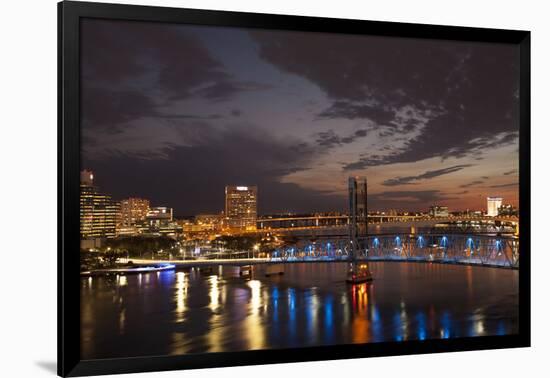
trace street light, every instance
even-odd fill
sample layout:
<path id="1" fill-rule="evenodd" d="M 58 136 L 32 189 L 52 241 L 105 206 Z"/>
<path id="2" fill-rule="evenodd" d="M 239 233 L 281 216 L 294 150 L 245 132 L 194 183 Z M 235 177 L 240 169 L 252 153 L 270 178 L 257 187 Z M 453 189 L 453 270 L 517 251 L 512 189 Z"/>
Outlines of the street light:
<path id="1" fill-rule="evenodd" d="M 260 246 L 259 244 L 255 244 L 253 247 L 253 250 L 257 252 L 259 251 Z M 254 259 L 254 255 L 253 253 L 253 257 Z"/>

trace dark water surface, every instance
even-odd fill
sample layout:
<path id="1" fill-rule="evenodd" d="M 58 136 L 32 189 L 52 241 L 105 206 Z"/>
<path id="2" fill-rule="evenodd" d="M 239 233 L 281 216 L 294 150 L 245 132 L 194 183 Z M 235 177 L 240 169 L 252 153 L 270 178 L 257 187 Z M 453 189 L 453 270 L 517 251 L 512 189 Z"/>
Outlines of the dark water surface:
<path id="1" fill-rule="evenodd" d="M 353 286 L 345 283 L 346 263 L 287 263 L 284 275 L 266 278 L 262 266 L 255 267 L 252 279 L 239 278 L 237 267 L 217 267 L 213 273 L 202 273 L 197 269 L 112 277 L 83 278 L 81 282 L 81 352 L 84 359 L 230 351 L 322 345 L 490 335 L 512 334 L 518 332 L 518 271 L 505 269 L 420 263 L 377 262 L 368 264 L 375 278 L 374 283 Z"/>

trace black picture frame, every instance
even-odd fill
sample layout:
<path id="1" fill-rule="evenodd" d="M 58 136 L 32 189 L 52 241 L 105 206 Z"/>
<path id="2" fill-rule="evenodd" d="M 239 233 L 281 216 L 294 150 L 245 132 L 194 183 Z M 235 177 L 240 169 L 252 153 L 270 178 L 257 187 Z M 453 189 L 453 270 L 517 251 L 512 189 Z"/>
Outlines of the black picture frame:
<path id="1" fill-rule="evenodd" d="M 306 361 L 329 360 L 383 356 L 522 347 L 530 347 L 530 84 L 530 32 L 523 31 L 412 24 L 264 14 L 96 3 L 63 1 L 58 4 L 58 372 L 59 376 L 74 376 L 204 368 Z M 520 48 L 520 130 L 519 138 L 520 152 L 520 242 L 521 248 L 519 280 L 519 334 L 450 339 L 309 347 L 294 349 L 258 350 L 225 353 L 86 360 L 80 360 L 79 255 L 74 252 L 79 250 L 79 164 L 80 144 L 79 115 L 79 26 L 81 18 L 98 18 L 254 28 L 358 34 L 515 44 Z"/>

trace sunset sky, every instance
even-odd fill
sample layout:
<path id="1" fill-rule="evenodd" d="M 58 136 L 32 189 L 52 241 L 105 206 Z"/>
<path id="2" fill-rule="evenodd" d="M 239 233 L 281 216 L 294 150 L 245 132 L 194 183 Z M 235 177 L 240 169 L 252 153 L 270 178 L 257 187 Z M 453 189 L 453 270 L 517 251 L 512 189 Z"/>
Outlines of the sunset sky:
<path id="1" fill-rule="evenodd" d="M 219 212 L 223 209 L 224 185 L 258 185 L 259 213 L 331 211 L 346 211 L 347 176 L 366 176 L 369 183 L 369 205 L 371 209 L 426 210 L 432 204 L 448 205 L 451 210 L 485 209 L 487 196 L 504 196 L 504 203 L 518 204 L 518 93 L 519 49 L 513 45 L 315 33 L 258 30 L 97 20 L 85 20 L 82 25 L 81 90 L 82 168 L 93 170 L 100 189 L 118 199 L 136 195 L 150 199 L 153 205 L 173 207 L 176 215 Z"/>

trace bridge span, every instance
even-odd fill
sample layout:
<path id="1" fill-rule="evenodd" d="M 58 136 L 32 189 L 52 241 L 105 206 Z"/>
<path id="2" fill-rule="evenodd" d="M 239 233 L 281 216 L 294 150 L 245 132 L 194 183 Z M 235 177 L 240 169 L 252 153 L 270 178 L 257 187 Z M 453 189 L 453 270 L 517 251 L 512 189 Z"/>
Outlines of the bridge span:
<path id="1" fill-rule="evenodd" d="M 407 216 L 369 215 L 368 220 L 368 234 L 383 233 L 385 229 L 406 228 L 415 229 L 431 227 L 441 224 L 452 222 L 455 228 L 461 228 L 467 229 L 475 226 L 480 227 L 487 227 L 494 224 L 505 225 L 511 233 L 518 233 L 518 221 L 517 217 L 488 217 L 480 216 L 472 217 L 460 216 L 438 217 L 417 216 L 411 215 Z M 308 235 L 326 235 L 347 234 L 349 227 L 349 218 L 346 214 L 336 216 L 318 216 L 278 218 L 262 218 L 257 220 L 257 229 L 253 231 L 252 230 L 245 232 L 252 234 L 263 234 L 267 232 L 271 232 L 283 235 L 305 236 Z"/>
<path id="2" fill-rule="evenodd" d="M 391 261 L 460 264 L 511 268 L 515 269 L 519 268 L 519 238 L 512 236 L 452 234 L 430 234 L 422 235 L 400 234 L 391 235 L 372 235 L 359 241 L 362 246 L 357 257 L 359 261 Z M 326 237 L 313 240 L 304 239 L 272 251 L 270 257 L 266 258 L 221 259 L 215 258 L 210 259 L 204 258 L 192 260 L 152 260 L 130 259 L 136 264 L 169 263 L 182 267 L 195 267 L 225 265 L 237 266 L 276 263 L 319 262 L 349 261 L 351 250 L 350 241 L 344 237 L 336 238 Z"/>

